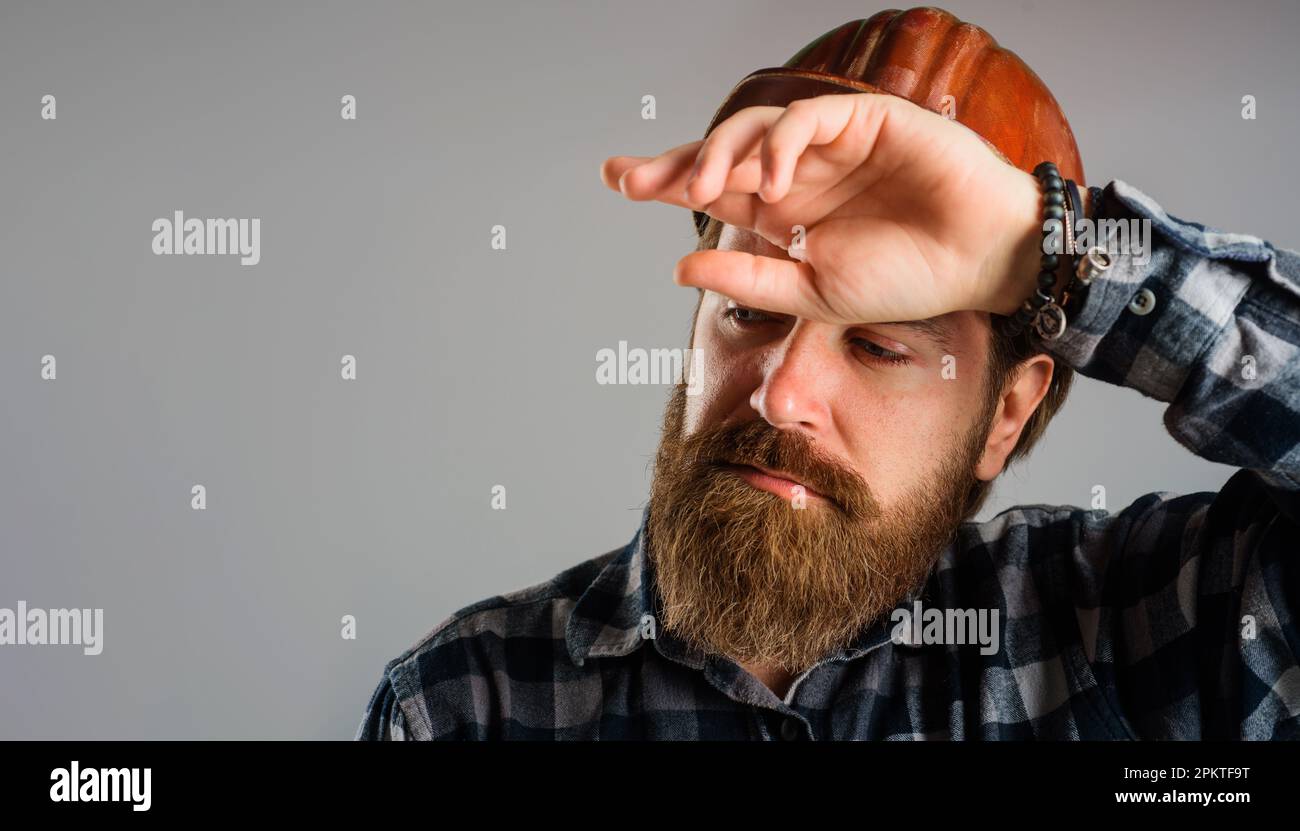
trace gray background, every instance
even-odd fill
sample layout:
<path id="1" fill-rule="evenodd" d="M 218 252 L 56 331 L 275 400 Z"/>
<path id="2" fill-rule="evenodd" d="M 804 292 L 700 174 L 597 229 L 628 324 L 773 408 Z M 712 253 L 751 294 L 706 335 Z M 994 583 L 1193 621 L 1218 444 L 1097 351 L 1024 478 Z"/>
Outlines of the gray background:
<path id="1" fill-rule="evenodd" d="M 644 347 L 684 346 L 694 293 L 671 285 L 671 267 L 695 242 L 686 211 L 626 202 L 598 182 L 599 162 L 616 153 L 650 154 L 698 138 L 726 91 L 749 70 L 781 63 L 815 35 L 885 6 L 859 2 L 685 2 L 639 3 L 7 3 L 0 14 L 0 397 L 0 607 L 104 607 L 105 651 L 91 658 L 75 647 L 0 647 L 0 738 L 350 738 L 383 665 L 456 608 L 533 582 L 627 541 L 644 505 L 666 388 L 595 384 L 595 353 L 622 340 Z M 1178 215 L 1295 246 L 1297 93 L 1300 4 L 1289 2 L 1024 2 L 950 2 L 946 6 L 1020 54 L 1054 90 L 1075 127 L 1090 181 L 1129 180 Z M 1005 478 L 986 514 L 1017 502 L 1085 503 L 1101 483 L 1114 510 L 1149 490 L 1216 489 L 1232 471 L 1194 458 L 1165 434 L 1157 402 L 1083 380 L 1032 459 Z M 235 257 L 153 256 L 151 221 L 180 209 L 195 217 L 261 217 L 262 263 L 242 268 Z M 342 354 L 358 356 L 359 380 L 339 380 Z M 341 95 L 357 95 L 358 121 L 339 119 Z M 489 228 L 507 225 L 508 251 L 490 250 Z M 40 357 L 57 356 L 58 381 L 40 381 Z M 57 95 L 57 121 L 39 119 L 42 94 Z M 192 484 L 207 485 L 208 510 L 190 510 Z M 1242 95 L 1257 96 L 1259 120 L 1240 119 Z M 508 510 L 490 510 L 492 485 L 507 486 Z M 357 616 L 358 640 L 340 639 L 342 615 Z M 658 120 L 640 119 L 641 97 L 657 96 Z"/>

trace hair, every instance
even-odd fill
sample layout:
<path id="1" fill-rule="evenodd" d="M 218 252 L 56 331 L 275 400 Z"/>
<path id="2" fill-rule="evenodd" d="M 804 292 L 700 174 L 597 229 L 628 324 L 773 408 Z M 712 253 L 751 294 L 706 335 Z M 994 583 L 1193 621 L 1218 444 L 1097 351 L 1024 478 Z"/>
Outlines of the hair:
<path id="1" fill-rule="evenodd" d="M 1028 330 L 1013 338 L 999 334 L 993 325 L 993 316 L 989 316 L 989 348 L 985 376 L 985 418 L 990 417 L 1016 370 L 1032 356 L 1047 352 L 1034 342 Z M 1072 383 L 1074 371 L 1059 360 L 1055 360 L 1048 390 L 1025 424 L 1015 446 L 1006 459 L 1004 471 L 1016 461 L 1028 455 L 1047 429 L 1049 423 L 1063 405 Z M 992 490 L 993 480 L 977 482 L 970 491 L 963 512 L 964 518 L 970 518 L 981 508 Z M 699 236 L 696 250 L 717 249 L 724 222 L 709 216 Z"/>

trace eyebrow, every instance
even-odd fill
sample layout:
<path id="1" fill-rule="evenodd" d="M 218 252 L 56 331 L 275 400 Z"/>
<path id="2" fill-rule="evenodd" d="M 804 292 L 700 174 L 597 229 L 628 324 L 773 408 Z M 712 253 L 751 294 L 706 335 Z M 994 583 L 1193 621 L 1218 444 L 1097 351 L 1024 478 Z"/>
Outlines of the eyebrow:
<path id="1" fill-rule="evenodd" d="M 887 322 L 878 325 L 903 327 L 912 330 L 925 337 L 949 353 L 954 352 L 954 333 L 951 325 L 936 318 L 919 320 Z"/>

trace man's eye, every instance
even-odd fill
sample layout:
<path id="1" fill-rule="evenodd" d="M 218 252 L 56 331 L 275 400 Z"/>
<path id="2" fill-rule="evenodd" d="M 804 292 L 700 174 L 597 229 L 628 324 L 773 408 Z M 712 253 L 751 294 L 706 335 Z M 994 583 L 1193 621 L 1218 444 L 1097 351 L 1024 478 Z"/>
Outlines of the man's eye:
<path id="1" fill-rule="evenodd" d="M 771 316 L 756 310 L 738 306 L 730 306 L 725 309 L 724 316 L 743 326 L 760 324 L 774 320 Z"/>
<path id="2" fill-rule="evenodd" d="M 886 349 L 865 338 L 856 338 L 851 341 L 869 355 L 871 360 L 893 364 L 903 364 L 908 362 L 908 357 L 899 353 Z"/>

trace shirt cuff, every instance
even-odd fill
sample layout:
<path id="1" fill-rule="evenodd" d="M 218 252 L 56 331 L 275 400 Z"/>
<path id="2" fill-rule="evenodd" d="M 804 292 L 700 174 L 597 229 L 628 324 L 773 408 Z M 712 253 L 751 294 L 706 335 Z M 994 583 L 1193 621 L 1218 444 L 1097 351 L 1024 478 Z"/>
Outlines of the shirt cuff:
<path id="1" fill-rule="evenodd" d="M 1112 266 L 1093 280 L 1083 305 L 1060 338 L 1049 343 L 1047 348 L 1080 373 L 1099 380 L 1131 387 L 1161 401 L 1172 402 L 1201 354 L 1226 327 L 1250 284 L 1249 275 L 1225 261 L 1267 261 L 1273 252 L 1266 242 L 1254 236 L 1222 232 L 1168 215 L 1153 199 L 1132 186 L 1116 179 L 1107 186 L 1095 223 L 1094 245 L 1103 245 L 1112 255 Z"/>

